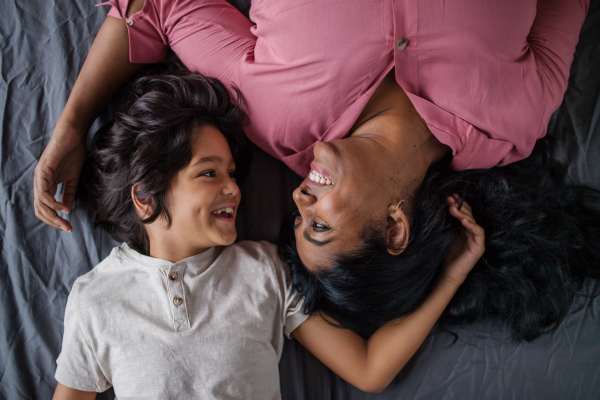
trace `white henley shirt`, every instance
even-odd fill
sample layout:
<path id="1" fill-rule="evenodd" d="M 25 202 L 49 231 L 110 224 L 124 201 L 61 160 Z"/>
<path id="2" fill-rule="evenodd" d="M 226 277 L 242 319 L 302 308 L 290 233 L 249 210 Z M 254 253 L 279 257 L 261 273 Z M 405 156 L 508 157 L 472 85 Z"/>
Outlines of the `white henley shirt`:
<path id="1" fill-rule="evenodd" d="M 109 256 L 88 273 L 76 280 L 66 306 L 63 345 L 57 364 L 56 379 L 65 386 L 81 390 L 102 392 L 112 386 L 119 400 L 140 399 L 280 399 L 278 365 L 283 345 L 283 333 L 288 335 L 308 317 L 302 312 L 302 298 L 293 290 L 287 268 L 277 255 L 276 247 L 269 242 L 245 242 L 212 249 L 175 263 L 142 255 L 125 244 L 114 249 Z"/>

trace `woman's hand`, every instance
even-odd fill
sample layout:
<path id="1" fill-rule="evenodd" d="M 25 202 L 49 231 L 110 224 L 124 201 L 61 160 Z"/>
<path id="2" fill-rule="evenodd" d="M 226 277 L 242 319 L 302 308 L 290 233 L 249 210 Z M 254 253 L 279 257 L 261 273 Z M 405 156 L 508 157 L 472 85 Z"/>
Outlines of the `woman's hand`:
<path id="1" fill-rule="evenodd" d="M 34 204 L 36 216 L 49 225 L 72 233 L 72 227 L 70 223 L 57 215 L 57 211 L 70 212 L 74 202 L 77 185 L 85 157 L 85 139 L 89 128 L 100 112 L 125 81 L 135 74 L 143 65 L 129 63 L 129 47 L 127 27 L 123 20 L 108 16 L 102 26 L 92 46 L 54 131 L 51 139 L 40 159 L 34 173 Z M 140 10 L 144 4 L 143 0 L 131 1 L 127 16 Z M 55 201 L 54 197 L 59 183 L 64 183 L 61 202 Z"/>
<path id="2" fill-rule="evenodd" d="M 473 217 L 471 207 L 466 202 L 461 200 L 457 194 L 452 195 L 447 198 L 450 214 L 461 221 L 463 226 L 462 235 L 455 244 L 453 249 L 446 259 L 444 273 L 444 277 L 448 280 L 454 283 L 462 284 L 471 270 L 483 254 L 485 250 L 485 236 L 484 229 L 476 223 Z"/>
<path id="3" fill-rule="evenodd" d="M 62 129 L 57 126 L 49 143 L 39 160 L 34 173 L 34 202 L 35 214 L 39 219 L 55 228 L 68 232 L 72 232 L 72 226 L 68 221 L 58 216 L 57 211 L 69 213 L 73 206 L 78 182 L 85 157 L 85 135 L 73 129 Z M 54 197 L 59 183 L 64 183 L 61 202 L 55 201 Z"/>

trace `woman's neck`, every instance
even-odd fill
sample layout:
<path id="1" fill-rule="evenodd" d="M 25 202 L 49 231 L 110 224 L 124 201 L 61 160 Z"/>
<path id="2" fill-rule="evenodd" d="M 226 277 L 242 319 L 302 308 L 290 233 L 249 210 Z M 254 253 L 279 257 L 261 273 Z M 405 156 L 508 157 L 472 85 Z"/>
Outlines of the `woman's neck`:
<path id="1" fill-rule="evenodd" d="M 441 143 L 431 132 L 418 113 L 403 89 L 397 84 L 393 68 L 380 84 L 357 120 L 350 133 L 350 138 L 367 134 L 376 137 L 388 151 L 390 168 L 397 171 L 403 170 L 404 180 L 413 180 L 424 176 L 429 166 L 440 160 L 450 151 L 449 147 Z"/>

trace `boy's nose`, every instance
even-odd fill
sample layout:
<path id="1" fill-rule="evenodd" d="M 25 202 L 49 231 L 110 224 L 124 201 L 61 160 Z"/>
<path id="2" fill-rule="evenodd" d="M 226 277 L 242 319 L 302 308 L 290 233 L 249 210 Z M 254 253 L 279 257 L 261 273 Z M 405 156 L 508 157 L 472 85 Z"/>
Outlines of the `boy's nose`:
<path id="1" fill-rule="evenodd" d="M 240 190 L 237 184 L 233 179 L 229 178 L 227 178 L 227 183 L 223 186 L 222 190 L 222 194 L 225 195 L 237 196 L 240 192 Z"/>

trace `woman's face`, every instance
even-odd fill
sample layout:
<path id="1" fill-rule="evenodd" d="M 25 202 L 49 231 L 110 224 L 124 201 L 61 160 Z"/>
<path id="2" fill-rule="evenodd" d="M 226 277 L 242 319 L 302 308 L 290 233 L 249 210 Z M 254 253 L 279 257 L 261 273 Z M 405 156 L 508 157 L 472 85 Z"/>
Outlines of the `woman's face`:
<path id="1" fill-rule="evenodd" d="M 403 210 L 395 207 L 403 198 L 408 202 L 420 184 L 429 166 L 441 159 L 450 149 L 435 139 L 402 90 L 404 102 L 400 102 L 401 107 L 379 110 L 358 123 L 350 137 L 315 144 L 310 174 L 294 192 L 293 196 L 301 216 L 296 219 L 295 231 L 297 250 L 303 264 L 310 270 L 329 267 L 332 256 L 354 250 L 359 246 L 365 226 L 379 230 L 384 234 L 390 255 L 397 255 L 405 248 L 409 235 L 409 222 Z"/>
<path id="2" fill-rule="evenodd" d="M 382 227 L 386 218 L 388 205 L 391 200 L 394 180 L 391 171 L 386 171 L 386 163 L 383 157 L 378 157 L 379 143 L 366 136 L 361 136 L 335 140 L 317 144 L 314 149 L 314 160 L 311 164 L 311 173 L 295 191 L 293 195 L 300 214 L 295 223 L 295 234 L 298 253 L 303 264 L 311 271 L 317 267 L 328 268 L 331 256 L 355 249 L 359 245 L 363 228 L 367 223 L 380 221 Z"/>

